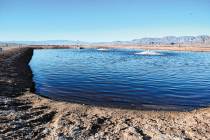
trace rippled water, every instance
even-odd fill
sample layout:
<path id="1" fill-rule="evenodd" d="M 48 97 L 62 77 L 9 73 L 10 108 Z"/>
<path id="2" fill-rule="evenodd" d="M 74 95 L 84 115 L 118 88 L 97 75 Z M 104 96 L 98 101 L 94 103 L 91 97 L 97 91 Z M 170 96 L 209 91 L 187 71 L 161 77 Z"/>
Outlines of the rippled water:
<path id="1" fill-rule="evenodd" d="M 188 52 L 181 52 L 153 51 L 151 53 L 148 51 L 144 52 L 139 50 L 121 50 L 116 49 L 103 51 L 95 49 L 55 49 L 53 50 L 49 49 L 47 50 L 35 50 L 33 57 L 30 63 L 34 76 L 36 92 L 41 95 L 56 99 L 80 103 L 97 105 L 147 109 L 153 108 L 178 109 L 182 108 L 186 109 L 206 106 L 210 104 L 210 53 Z"/>

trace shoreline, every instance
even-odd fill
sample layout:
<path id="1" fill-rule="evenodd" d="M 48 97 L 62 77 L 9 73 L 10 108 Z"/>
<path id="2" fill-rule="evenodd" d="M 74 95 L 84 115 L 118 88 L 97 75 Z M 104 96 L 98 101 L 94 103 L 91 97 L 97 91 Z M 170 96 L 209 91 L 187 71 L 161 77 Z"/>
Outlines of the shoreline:
<path id="1" fill-rule="evenodd" d="M 29 45 L 28 47 L 32 48 L 45 49 L 76 49 L 74 48 L 81 49 L 88 49 L 93 48 L 98 49 L 102 48 L 109 49 L 130 49 L 149 50 L 166 51 L 183 51 L 200 52 L 210 52 L 210 45 L 199 45 L 201 44 L 195 45 L 197 44 L 191 45 L 183 45 L 185 44 L 178 46 L 180 45 Z"/>
<path id="2" fill-rule="evenodd" d="M 103 108 L 116 109 L 123 110 L 140 111 L 154 111 L 159 112 L 157 111 L 170 112 L 190 112 L 194 110 L 198 110 L 208 108 L 210 107 L 208 106 L 193 107 L 185 106 L 166 105 L 168 106 L 166 107 L 163 105 L 147 104 L 142 104 L 142 106 L 141 107 L 129 106 L 131 107 L 126 106 L 114 105 L 106 105 L 90 103 L 91 104 L 85 103 L 83 103 L 75 101 L 66 101 L 61 99 L 51 98 L 47 96 L 39 94 L 38 94 L 35 92 L 32 93 L 36 95 L 42 97 L 40 98 L 45 98 L 49 100 L 51 100 L 57 102 L 61 102 L 65 103 L 76 104 L 84 106 L 94 107 Z"/>
<path id="3" fill-rule="evenodd" d="M 101 107 L 56 101 L 42 97 L 33 93 L 32 71 L 28 65 L 33 54 L 33 48 L 22 48 L 20 49 L 12 49 L 8 51 L 5 51 L 4 55 L 0 54 L 0 62 L 1 66 L 0 71 L 1 76 L 0 83 L 0 138 L 7 139 L 12 139 L 16 138 L 21 139 L 71 139 L 135 139 L 141 139 L 145 140 L 154 139 L 206 139 L 210 138 L 210 107 L 185 112 L 173 111 L 153 111 L 135 110 Z"/>

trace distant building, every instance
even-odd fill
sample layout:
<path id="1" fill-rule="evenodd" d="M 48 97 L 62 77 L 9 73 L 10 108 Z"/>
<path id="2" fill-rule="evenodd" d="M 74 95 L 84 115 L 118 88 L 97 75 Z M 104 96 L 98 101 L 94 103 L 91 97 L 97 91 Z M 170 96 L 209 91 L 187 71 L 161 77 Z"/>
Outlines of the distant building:
<path id="1" fill-rule="evenodd" d="M 4 49 L 0 48 L 0 52 L 4 51 L 2 50 Z"/>

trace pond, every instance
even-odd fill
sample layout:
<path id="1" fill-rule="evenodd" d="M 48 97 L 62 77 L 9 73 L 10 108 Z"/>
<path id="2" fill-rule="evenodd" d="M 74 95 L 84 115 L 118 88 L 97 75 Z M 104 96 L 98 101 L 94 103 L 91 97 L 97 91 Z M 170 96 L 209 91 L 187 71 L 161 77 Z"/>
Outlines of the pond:
<path id="1" fill-rule="evenodd" d="M 49 98 L 71 102 L 94 105 L 114 107 L 140 109 L 167 109 L 171 110 L 190 109 L 201 107 L 207 107 L 210 103 L 210 53 L 204 52 L 186 52 L 164 51 L 150 51 L 126 49 L 58 49 L 39 49 L 34 51 L 30 66 L 33 72 L 33 78 L 35 85 L 36 93 Z"/>

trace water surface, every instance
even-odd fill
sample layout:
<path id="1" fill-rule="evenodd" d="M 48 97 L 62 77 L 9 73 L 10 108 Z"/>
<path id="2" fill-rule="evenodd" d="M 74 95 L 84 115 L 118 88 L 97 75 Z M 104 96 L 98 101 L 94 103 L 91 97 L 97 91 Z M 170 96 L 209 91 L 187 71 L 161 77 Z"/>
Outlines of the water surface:
<path id="1" fill-rule="evenodd" d="M 47 49 L 45 50 L 35 50 L 33 57 L 30 63 L 34 76 L 36 92 L 41 95 L 60 100 L 87 104 L 107 106 L 121 107 L 142 109 L 159 108 L 166 108 L 170 109 L 174 108 L 179 109 L 188 109 L 208 106 L 210 103 L 210 53 L 190 52 L 176 52 L 164 51 L 146 52 L 138 50 L 127 50 L 115 49 L 103 51 L 104 50 L 90 49 Z"/>

